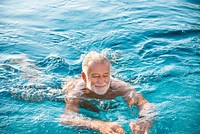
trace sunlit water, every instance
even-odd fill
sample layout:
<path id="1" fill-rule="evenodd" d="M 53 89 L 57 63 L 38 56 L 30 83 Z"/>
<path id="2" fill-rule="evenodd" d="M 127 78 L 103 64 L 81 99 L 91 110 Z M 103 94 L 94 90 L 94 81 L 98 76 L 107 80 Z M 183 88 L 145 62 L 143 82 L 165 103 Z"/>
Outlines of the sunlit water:
<path id="1" fill-rule="evenodd" d="M 59 91 L 64 78 L 71 76 L 78 76 L 81 72 L 81 62 L 85 54 L 92 50 L 105 53 L 111 59 L 113 67 L 112 76 L 121 79 L 134 85 L 135 89 L 143 94 L 148 100 L 156 105 L 158 114 L 150 131 L 150 134 L 196 134 L 200 133 L 200 92 L 200 2 L 196 0 L 135 0 L 131 2 L 130 0 L 98 0 L 94 1 L 90 0 L 37 0 L 31 1 L 1 0 L 0 3 L 0 134 L 33 134 L 68 133 L 72 134 L 81 133 L 90 134 L 99 132 L 91 130 L 80 129 L 62 125 L 59 122 L 59 118 L 63 111 L 65 106 L 64 102 L 60 100 L 63 97 L 53 91 Z M 137 109 L 133 108 L 135 114 L 131 116 L 130 111 L 120 97 L 115 100 L 101 102 L 102 111 L 99 113 L 91 112 L 81 108 L 81 112 L 91 117 L 107 121 L 115 121 L 122 125 L 127 134 L 131 133 L 128 124 L 129 120 L 137 118 Z M 15 63 L 20 61 L 12 60 L 22 57 L 32 66 L 23 72 L 21 67 Z M 36 83 L 43 86 L 39 88 L 27 87 L 27 81 L 31 79 L 31 83 Z M 16 94 L 14 96 L 9 93 L 14 90 Z M 39 90 L 44 94 L 38 93 Z"/>

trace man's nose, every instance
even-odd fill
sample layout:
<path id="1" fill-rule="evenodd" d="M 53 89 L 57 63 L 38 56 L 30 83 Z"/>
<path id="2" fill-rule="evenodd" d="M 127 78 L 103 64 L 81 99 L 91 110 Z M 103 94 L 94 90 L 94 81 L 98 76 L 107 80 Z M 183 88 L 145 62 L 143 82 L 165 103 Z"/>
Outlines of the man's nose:
<path id="1" fill-rule="evenodd" d="M 103 77 L 101 75 L 98 79 L 98 83 L 103 83 L 104 81 Z"/>

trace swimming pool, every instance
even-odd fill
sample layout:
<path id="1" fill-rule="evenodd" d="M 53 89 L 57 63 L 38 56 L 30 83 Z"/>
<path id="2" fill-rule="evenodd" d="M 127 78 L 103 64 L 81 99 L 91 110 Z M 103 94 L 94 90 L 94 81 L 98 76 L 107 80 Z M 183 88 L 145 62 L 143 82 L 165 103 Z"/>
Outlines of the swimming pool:
<path id="1" fill-rule="evenodd" d="M 200 104 L 200 40 L 200 6 L 198 0 L 138 0 L 134 1 L 124 0 L 98 0 L 94 1 L 86 0 L 71 0 L 67 1 L 63 0 L 39 0 L 32 1 L 2 0 L 0 3 L 0 96 L 0 134 L 6 134 L 43 133 L 47 134 L 52 133 L 68 133 L 73 134 L 80 133 L 91 134 L 96 131 L 74 128 L 59 124 L 59 118 L 65 107 L 64 102 L 60 101 L 58 97 L 50 95 L 45 98 L 41 98 L 36 101 L 23 100 L 12 96 L 8 91 L 18 88 L 19 96 L 25 89 L 18 87 L 20 86 L 24 87 L 27 81 L 21 72 L 19 66 L 12 64 L 9 59 L 20 58 L 15 55 L 22 55 L 29 58 L 32 66 L 37 65 L 35 70 L 30 69 L 30 76 L 36 75 L 42 78 L 34 80 L 40 84 L 44 84 L 53 89 L 60 90 L 60 85 L 65 77 L 70 77 L 79 75 L 81 71 L 81 61 L 85 54 L 92 50 L 105 53 L 112 61 L 113 69 L 112 76 L 119 78 L 134 85 L 136 90 L 142 93 L 148 100 L 156 105 L 158 114 L 149 134 L 195 134 L 200 133 L 200 114 L 199 110 Z M 108 109 L 97 114 L 82 109 L 83 113 L 106 120 L 111 120 L 119 122 L 123 127 L 127 134 L 131 132 L 127 122 L 130 118 L 137 118 L 137 109 L 132 109 L 136 114 L 130 117 L 130 111 L 121 100 L 121 98 L 117 98 L 111 102 L 104 102 L 104 105 L 112 103 L 117 106 L 113 109 Z M 33 93 L 34 87 L 29 93 Z"/>

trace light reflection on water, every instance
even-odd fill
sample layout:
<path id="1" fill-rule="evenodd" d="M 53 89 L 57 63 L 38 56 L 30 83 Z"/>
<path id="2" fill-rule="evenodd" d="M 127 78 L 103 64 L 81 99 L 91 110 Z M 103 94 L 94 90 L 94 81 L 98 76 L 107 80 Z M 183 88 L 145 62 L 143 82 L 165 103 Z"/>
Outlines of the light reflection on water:
<path id="1" fill-rule="evenodd" d="M 94 133 L 94 131 L 74 128 L 60 125 L 58 119 L 64 109 L 64 103 L 56 98 L 60 95 L 56 92 L 60 89 L 63 78 L 80 75 L 81 69 L 81 62 L 85 54 L 91 50 L 94 50 L 106 53 L 112 62 L 113 68 L 112 74 L 113 76 L 129 82 L 151 102 L 157 106 L 158 110 L 158 115 L 152 128 L 150 133 L 166 134 L 171 133 L 195 134 L 200 132 L 199 127 L 200 123 L 198 119 L 200 114 L 198 109 L 199 105 L 200 71 L 200 45 L 199 37 L 200 33 L 199 12 L 200 6 L 198 2 L 194 0 L 190 1 L 183 0 L 167 1 L 150 1 L 144 0 L 130 1 L 122 0 L 118 1 L 114 0 L 106 1 L 87 1 L 89 0 L 77 1 L 73 0 L 67 1 L 62 0 L 44 1 L 27 1 L 21 2 L 14 0 L 0 1 L 0 80 L 0 106 L 1 104 L 0 113 L 0 133 L 64 133 L 68 132 L 73 133 Z M 27 84 L 27 79 L 22 76 L 28 75 L 33 78 L 33 83 L 38 82 L 39 85 L 50 87 L 52 94 L 43 94 L 43 97 L 39 94 L 41 101 L 24 101 L 10 95 L 9 91 L 18 87 L 19 93 L 24 93 L 24 88 Z M 122 101 L 117 108 L 102 112 L 98 115 L 93 113 L 93 117 L 100 117 L 106 120 L 115 120 L 121 123 L 125 129 L 127 133 L 130 133 L 127 123 L 130 112 Z M 26 64 L 30 64 L 31 68 L 24 73 L 19 66 L 10 62 L 10 58 L 18 59 L 15 54 L 25 55 L 31 60 Z M 84 113 L 90 115 L 89 111 L 82 109 Z M 32 92 L 36 90 L 41 91 L 43 88 L 33 89 Z M 135 113 L 134 118 L 136 118 L 137 110 L 133 108 Z"/>

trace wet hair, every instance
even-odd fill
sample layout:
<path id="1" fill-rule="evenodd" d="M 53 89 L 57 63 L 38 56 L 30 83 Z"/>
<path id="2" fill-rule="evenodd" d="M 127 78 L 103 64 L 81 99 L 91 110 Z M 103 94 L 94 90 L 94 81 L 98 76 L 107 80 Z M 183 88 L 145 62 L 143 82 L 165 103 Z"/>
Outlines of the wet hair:
<path id="1" fill-rule="evenodd" d="M 84 73 L 87 73 L 88 66 L 92 64 L 93 63 L 108 63 L 110 66 L 110 60 L 103 54 L 99 53 L 95 51 L 91 51 L 91 52 L 87 54 L 83 60 L 82 65 L 82 69 Z"/>

